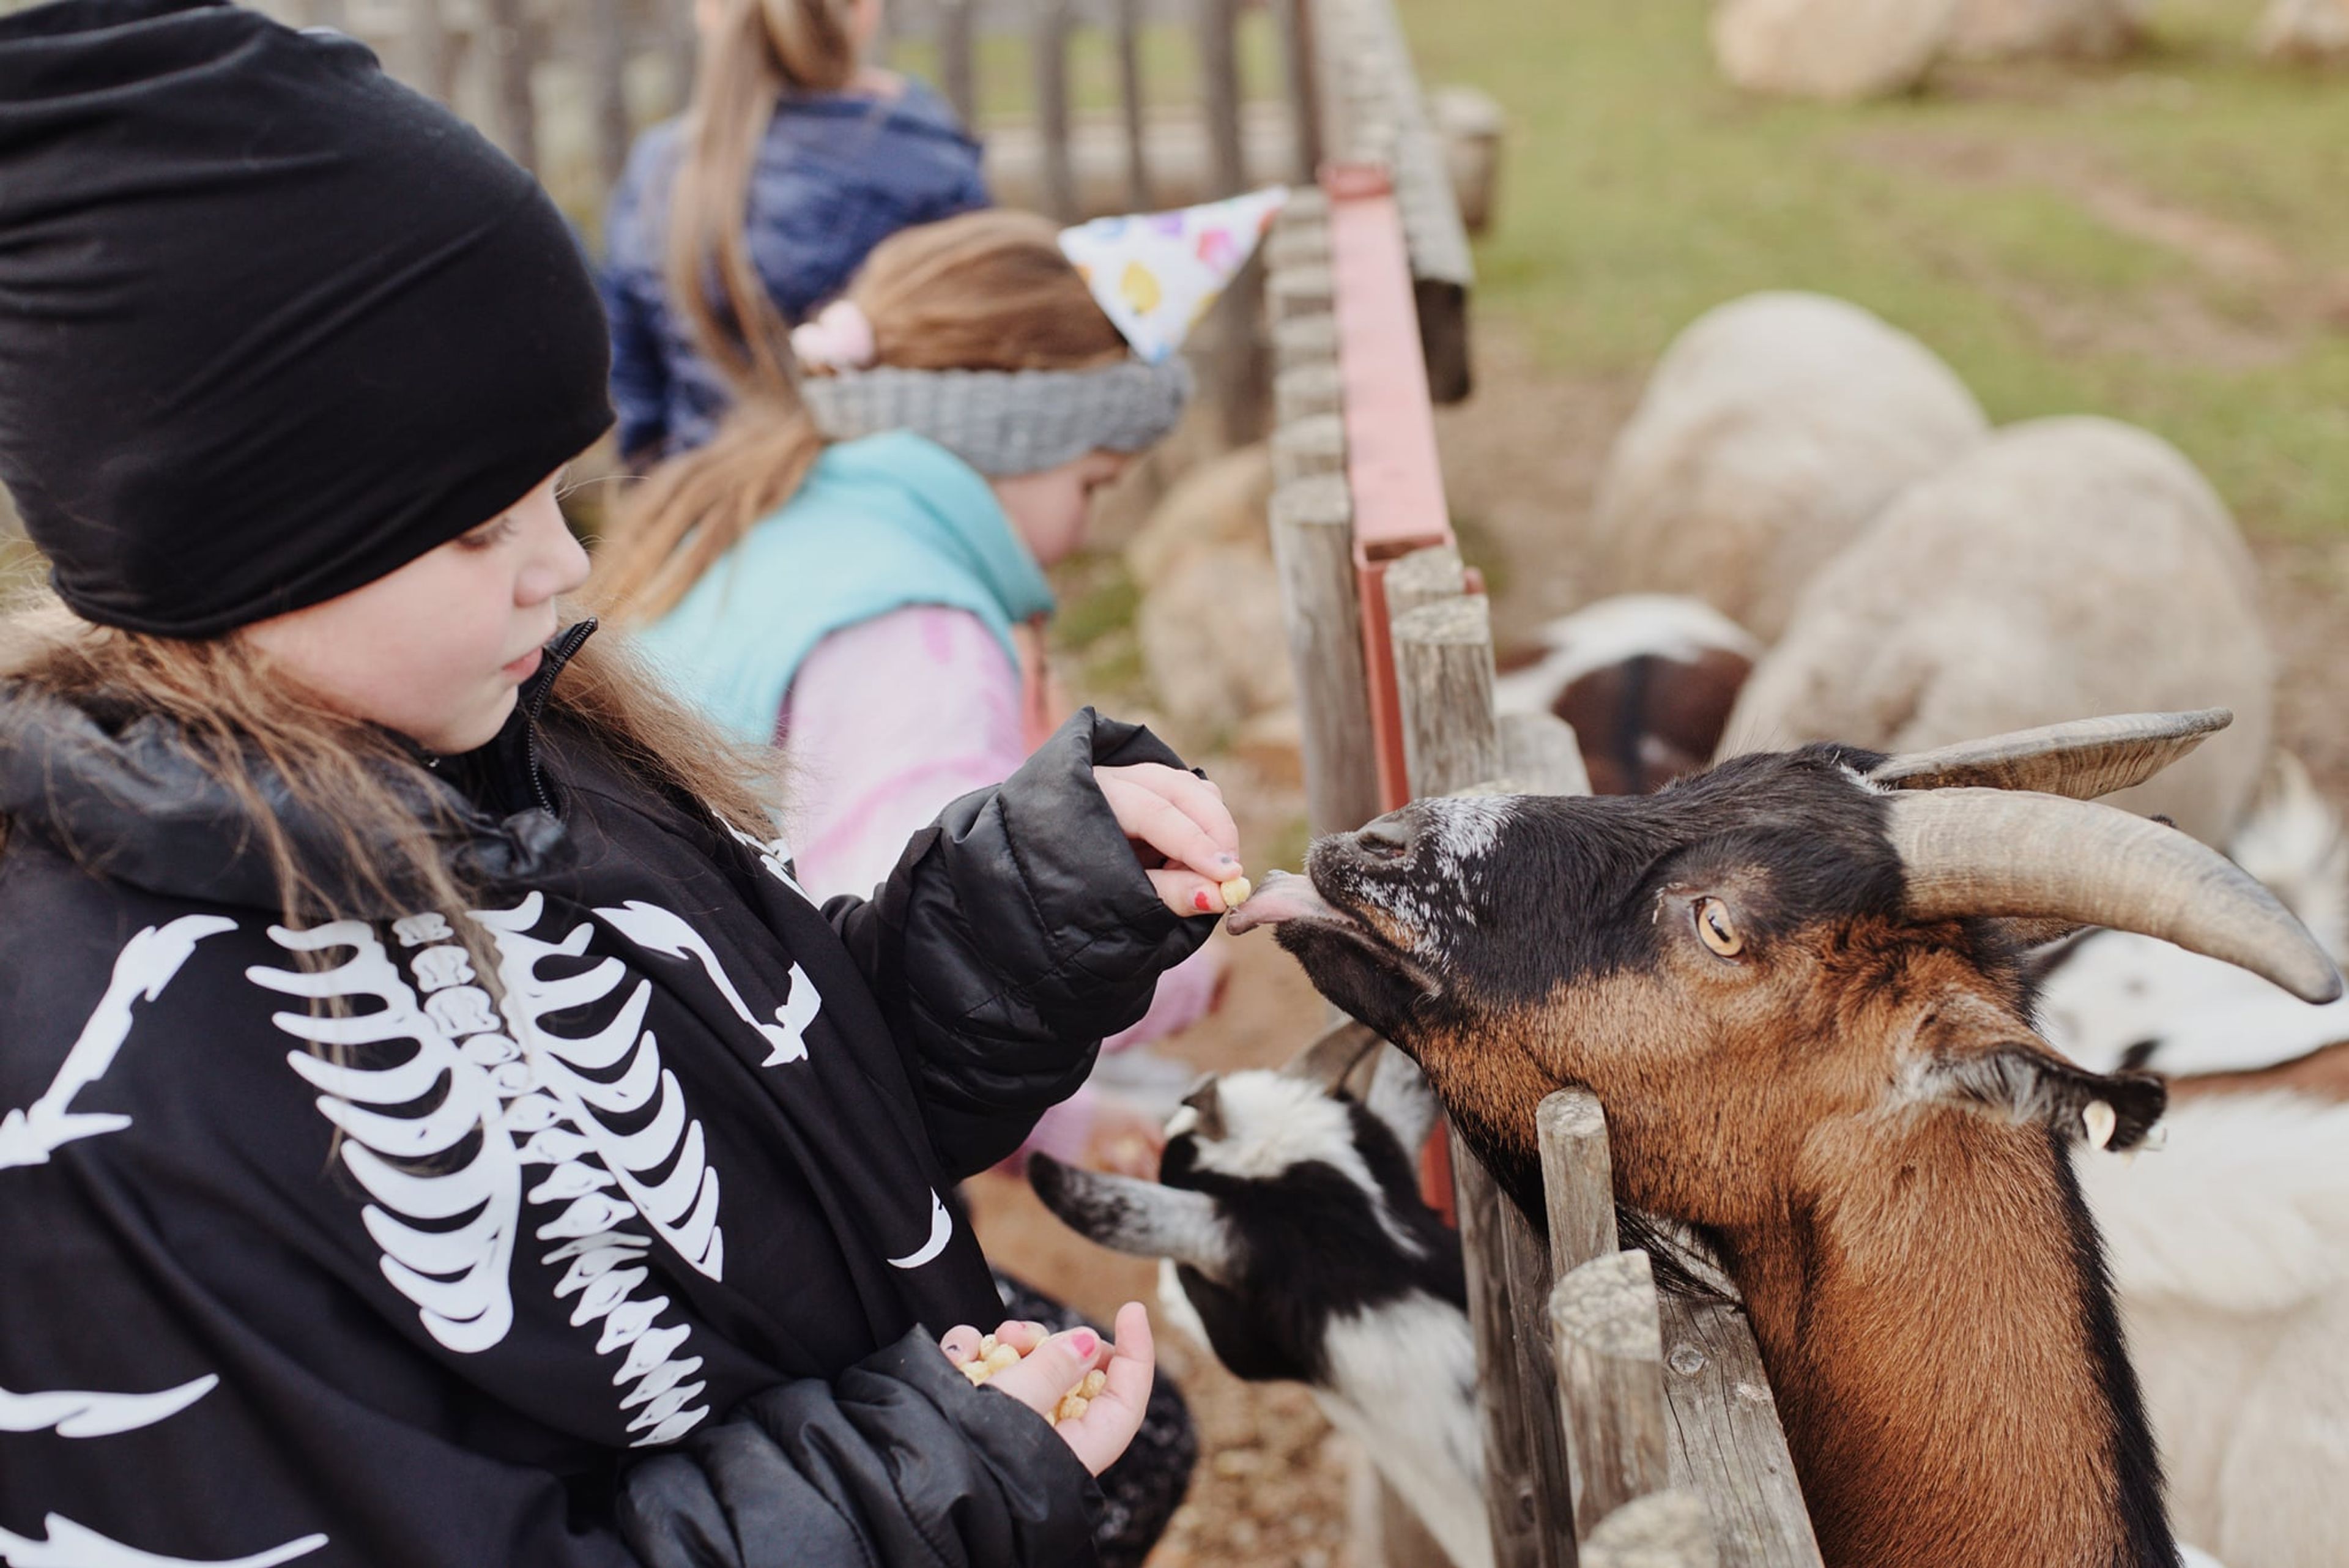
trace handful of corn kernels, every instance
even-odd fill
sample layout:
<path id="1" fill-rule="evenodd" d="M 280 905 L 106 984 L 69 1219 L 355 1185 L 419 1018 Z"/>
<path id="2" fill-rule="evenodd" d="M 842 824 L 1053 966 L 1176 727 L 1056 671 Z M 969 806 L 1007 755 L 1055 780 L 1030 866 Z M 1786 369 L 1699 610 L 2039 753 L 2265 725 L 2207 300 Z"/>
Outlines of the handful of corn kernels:
<path id="1" fill-rule="evenodd" d="M 994 1334 L 982 1335 L 978 1354 L 959 1368 L 974 1386 L 984 1384 L 1002 1370 L 1018 1364 L 1023 1356 L 1015 1347 L 999 1342 Z M 1092 1398 L 1097 1397 L 1106 1386 L 1106 1373 L 1097 1369 L 1089 1371 L 1080 1384 L 1064 1395 L 1056 1408 L 1046 1417 L 1054 1425 L 1083 1417 Z"/>

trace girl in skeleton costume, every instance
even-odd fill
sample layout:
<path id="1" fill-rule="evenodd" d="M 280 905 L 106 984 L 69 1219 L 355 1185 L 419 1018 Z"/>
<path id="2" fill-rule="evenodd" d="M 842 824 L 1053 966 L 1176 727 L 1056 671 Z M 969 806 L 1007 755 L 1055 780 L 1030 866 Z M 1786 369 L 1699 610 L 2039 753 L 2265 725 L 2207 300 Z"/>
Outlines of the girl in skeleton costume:
<path id="1" fill-rule="evenodd" d="M 389 82 L 361 47 L 207 0 L 59 0 L 0 24 L 0 465 L 55 587 L 0 627 L 0 1559 L 13 1568 L 304 1563 L 1053 1564 L 1090 1563 L 1095 1473 L 1133 1437 L 1151 1380 L 1147 1319 L 1129 1306 L 1116 1338 L 1002 1326 L 1032 1354 L 982 1389 L 957 1370 L 999 1309 L 978 1248 L 938 1195 L 1013 1147 L 1205 934 L 1191 900 L 1232 870 L 1229 816 L 1147 732 L 1081 712 L 1001 787 L 961 798 L 914 840 L 872 900 L 805 898 L 738 754 L 655 698 L 589 624 L 558 631 L 556 603 L 586 569 L 554 506 L 553 472 L 606 425 L 605 337 L 591 283 L 559 217 L 533 182 L 445 112 Z M 1097 1366 L 1106 1395 L 1057 1429 L 1037 1415 Z"/>

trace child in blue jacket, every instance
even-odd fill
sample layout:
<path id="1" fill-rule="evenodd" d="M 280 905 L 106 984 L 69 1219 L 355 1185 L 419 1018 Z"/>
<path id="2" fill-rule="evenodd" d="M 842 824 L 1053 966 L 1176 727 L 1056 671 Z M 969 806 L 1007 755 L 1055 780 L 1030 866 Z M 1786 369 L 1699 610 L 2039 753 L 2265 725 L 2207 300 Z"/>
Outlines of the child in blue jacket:
<path id="1" fill-rule="evenodd" d="M 879 0 L 698 0 L 702 57 L 688 112 L 647 132 L 638 140 L 608 209 L 604 292 L 613 336 L 612 391 L 622 453 L 641 465 L 692 450 L 709 440 L 734 397 L 730 384 L 780 344 L 781 330 L 842 288 L 873 246 L 897 230 L 989 205 L 978 144 L 960 130 L 950 109 L 922 82 L 858 63 L 880 23 Z"/>

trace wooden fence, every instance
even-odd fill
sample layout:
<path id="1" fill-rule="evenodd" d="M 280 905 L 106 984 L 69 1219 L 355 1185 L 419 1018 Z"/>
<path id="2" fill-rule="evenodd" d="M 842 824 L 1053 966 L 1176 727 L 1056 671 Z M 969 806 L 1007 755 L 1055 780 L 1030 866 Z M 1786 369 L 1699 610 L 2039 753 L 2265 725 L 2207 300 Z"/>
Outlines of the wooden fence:
<path id="1" fill-rule="evenodd" d="M 1452 539 L 1435 454 L 1430 397 L 1445 339 L 1425 323 L 1431 254 L 1425 202 L 1412 202 L 1408 158 L 1337 167 L 1282 216 L 1269 246 L 1277 419 L 1270 524 L 1302 723 L 1309 825 L 1316 835 L 1350 829 L 1409 798 L 1464 792 L 1588 793 L 1571 729 L 1549 715 L 1495 719 L 1489 613 Z M 1816 1568 L 1819 1559 L 1757 1348 L 1743 1311 L 1729 1300 L 1659 1296 L 1647 1254 L 1619 1250 L 1604 1109 L 1586 1090 L 1563 1088 L 1537 1107 L 1547 1205 L 1547 1242 L 1455 1138 L 1450 1166 L 1477 1350 L 1489 1511 L 1498 1568 L 1643 1563 L 1655 1568 Z M 1348 0 L 1323 0 L 1325 20 Z"/>

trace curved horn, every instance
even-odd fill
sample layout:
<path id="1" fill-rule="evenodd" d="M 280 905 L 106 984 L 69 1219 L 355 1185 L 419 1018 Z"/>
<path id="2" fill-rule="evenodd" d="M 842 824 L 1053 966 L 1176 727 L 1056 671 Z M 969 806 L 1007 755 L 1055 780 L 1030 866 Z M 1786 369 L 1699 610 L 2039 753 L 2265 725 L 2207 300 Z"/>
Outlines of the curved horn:
<path id="1" fill-rule="evenodd" d="M 2138 932 L 2246 968 L 2310 1002 L 2327 1002 L 2343 994 L 2343 978 L 2323 948 L 2261 884 L 2178 829 L 2107 806 L 2046 794 L 1957 787 L 1889 800 L 1887 835 L 1904 865 L 1908 909 L 1913 918 L 2047 917 Z"/>
<path id="2" fill-rule="evenodd" d="M 2070 722 L 1891 757 L 1868 774 L 1871 783 L 1903 789 L 1975 787 L 2030 791 L 2089 800 L 2138 784 L 2193 751 L 2204 738 L 2231 723 L 2230 710 L 2211 709 L 2186 712 L 2127 714 Z"/>
<path id="3" fill-rule="evenodd" d="M 1229 1278 L 1234 1260 L 1231 1236 L 1215 1199 L 1199 1191 L 1067 1166 L 1038 1151 L 1028 1158 L 1028 1177 L 1039 1197 L 1064 1223 L 1098 1245 L 1137 1256 L 1169 1259 L 1218 1280 Z"/>

